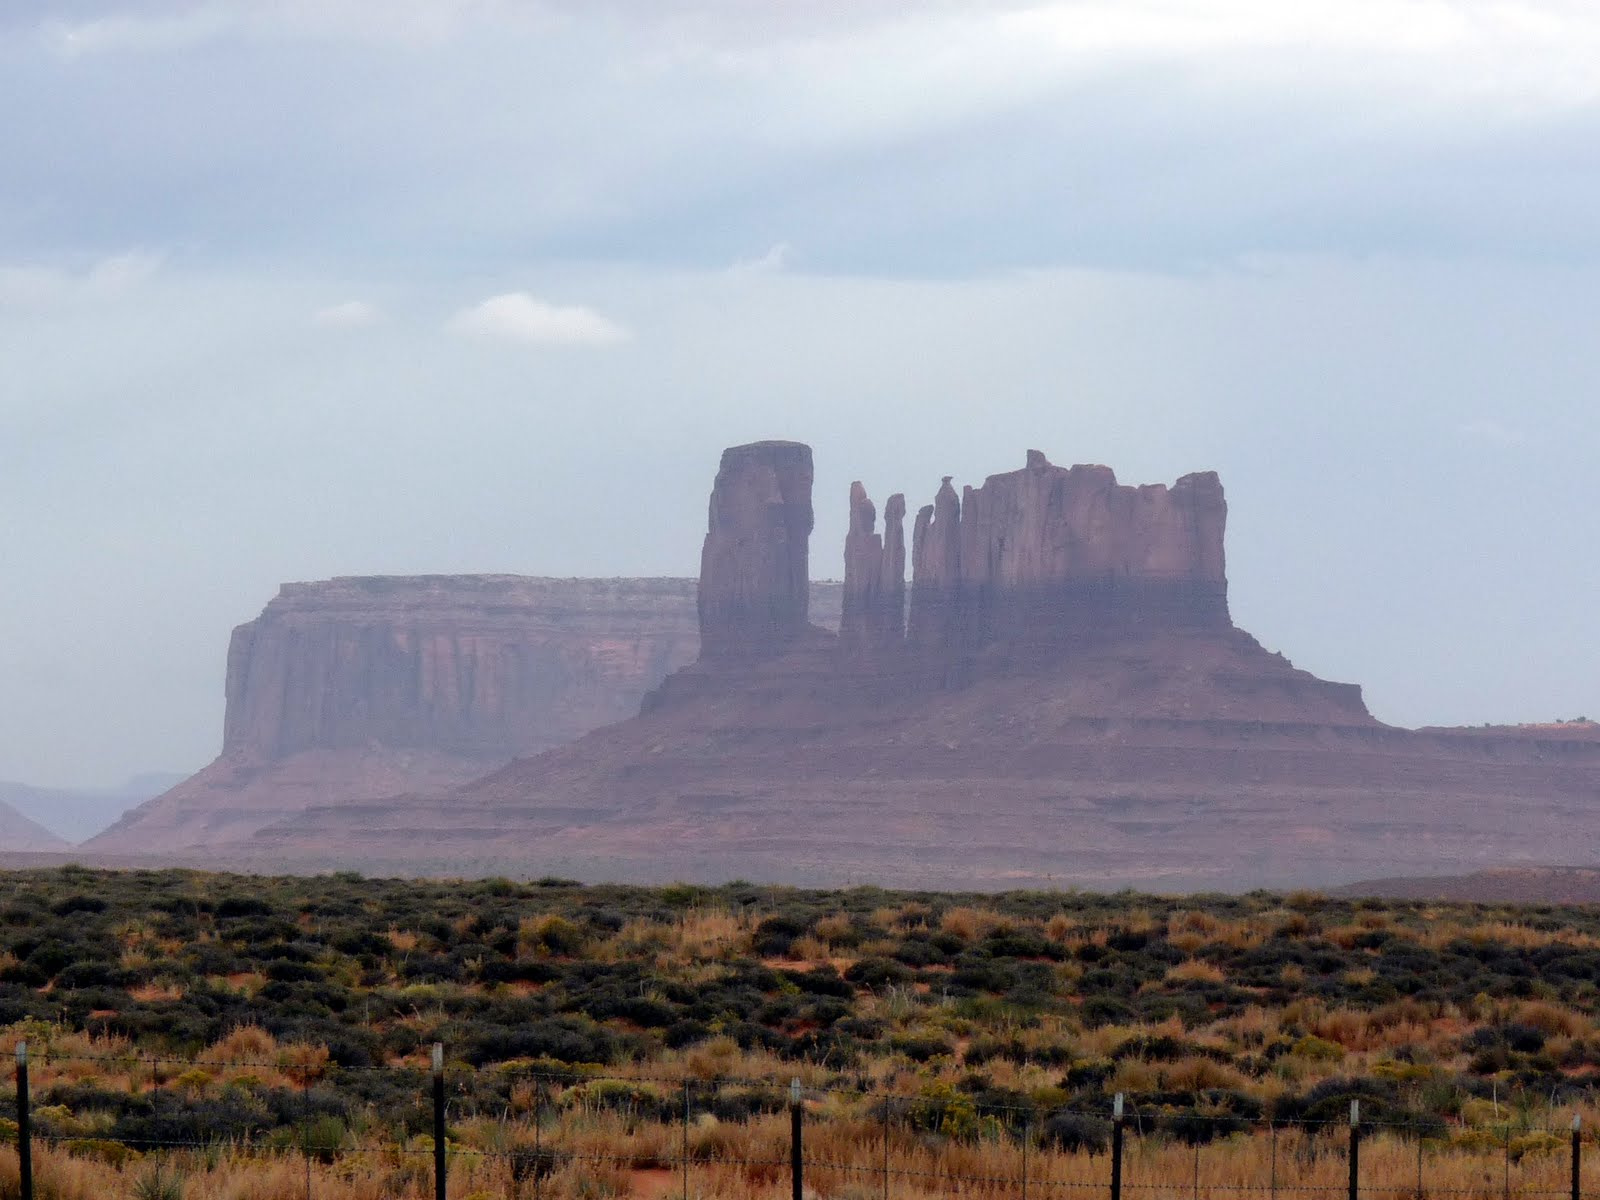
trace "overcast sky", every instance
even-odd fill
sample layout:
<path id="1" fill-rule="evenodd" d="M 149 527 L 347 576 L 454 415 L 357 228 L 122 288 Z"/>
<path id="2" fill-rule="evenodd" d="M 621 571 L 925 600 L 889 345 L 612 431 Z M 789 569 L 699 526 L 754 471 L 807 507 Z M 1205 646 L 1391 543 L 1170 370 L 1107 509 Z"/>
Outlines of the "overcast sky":
<path id="1" fill-rule="evenodd" d="M 226 638 L 286 581 L 365 573 L 692 574 L 719 449 L 763 436 L 806 440 L 818 454 L 814 576 L 839 575 L 849 480 L 925 503 L 945 473 L 973 484 L 1043 448 L 1055 462 L 1105 461 L 1130 483 L 1215 467 L 1228 490 L 1231 599 L 1238 623 L 1309 670 L 1362 685 L 1377 716 L 1404 725 L 1600 716 L 1600 434 L 1600 8 L 1585 0 L 1090 0 L 1053 4 L 863 0 L 15 0 L 0 13 L 0 777 L 53 785 L 107 783 L 142 770 L 198 768 L 219 745 Z"/>

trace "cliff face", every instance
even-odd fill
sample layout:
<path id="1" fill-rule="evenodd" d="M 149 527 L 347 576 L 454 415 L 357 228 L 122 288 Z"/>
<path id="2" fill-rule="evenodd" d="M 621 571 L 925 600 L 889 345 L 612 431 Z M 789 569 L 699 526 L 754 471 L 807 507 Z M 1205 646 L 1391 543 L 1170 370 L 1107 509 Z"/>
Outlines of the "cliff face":
<path id="1" fill-rule="evenodd" d="M 959 499 L 946 477 L 934 501 L 918 514 L 914 541 L 913 642 L 934 653 L 970 652 L 998 642 L 1032 647 L 1070 646 L 1141 631 L 1179 630 L 1214 631 L 1229 629 L 1223 541 L 1227 510 L 1219 478 L 1212 472 L 1185 475 L 1173 485 L 1122 486 L 1108 467 L 1087 465 L 1055 467 L 1039 451 L 1029 451 L 1023 470 L 990 476 L 981 488 L 966 487 Z"/>
<path id="2" fill-rule="evenodd" d="M 643 696 L 671 672 L 697 659 L 700 646 L 693 579 L 561 579 L 496 575 L 486 576 L 356 577 L 284 585 L 258 618 L 234 630 L 228 654 L 223 752 L 271 762 L 307 750 L 397 748 L 499 760 L 565 743 L 593 729 L 634 715 Z M 819 621 L 836 627 L 841 603 L 838 583 L 807 584 L 801 577 L 802 613 L 814 605 Z"/>
<path id="3" fill-rule="evenodd" d="M 693 581 L 677 579 L 559 580 L 511 576 L 357 577 L 284 586 L 257 619 L 235 629 L 229 648 L 224 750 L 271 761 L 310 749 L 420 748 L 469 756 L 509 757 L 559 744 L 601 725 L 633 715 L 644 692 L 697 654 Z"/>
<path id="4" fill-rule="evenodd" d="M 256 619 L 235 629 L 229 645 L 223 751 L 216 761 L 194 777 L 137 809 L 86 845 L 98 850 L 128 852 L 226 844 L 309 804 L 338 802 L 461 783 L 514 757 L 540 752 L 637 713 L 643 695 L 699 655 L 695 581 L 687 579 L 561 579 L 491 576 L 355 577 L 285 585 Z M 801 575 L 802 609 L 814 607 L 819 621 L 838 622 L 839 584 L 807 585 Z"/>
<path id="5" fill-rule="evenodd" d="M 809 539 L 814 520 L 811 499 L 813 472 L 811 449 L 800 443 L 771 441 L 730 448 L 724 452 L 712 491 L 698 589 L 698 610 L 702 657 L 709 660 L 766 658 L 783 651 L 805 635 L 808 627 Z"/>

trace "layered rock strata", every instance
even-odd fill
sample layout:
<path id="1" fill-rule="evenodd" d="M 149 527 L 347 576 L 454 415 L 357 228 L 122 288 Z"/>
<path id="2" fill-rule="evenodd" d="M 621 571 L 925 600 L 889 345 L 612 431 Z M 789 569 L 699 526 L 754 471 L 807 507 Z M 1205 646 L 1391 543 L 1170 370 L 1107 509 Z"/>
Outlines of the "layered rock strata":
<path id="1" fill-rule="evenodd" d="M 641 694 L 698 655 L 693 581 L 681 579 L 562 580 L 511 576 L 345 577 L 322 582 L 286 584 L 258 618 L 235 629 L 229 646 L 223 750 L 270 761 L 312 749 L 424 748 L 443 753 L 501 759 L 563 743 L 589 730 L 634 715 Z"/>
<path id="2" fill-rule="evenodd" d="M 557 579 L 485 574 L 481 576 L 357 577 L 285 585 L 258 617 L 233 631 L 227 662 L 224 743 L 220 757 L 201 772 L 129 813 L 86 846 L 117 853 L 225 845 L 308 805 L 340 803 L 411 790 L 440 790 L 468 780 L 517 756 L 536 753 L 637 713 L 642 698 L 669 674 L 698 658 L 697 582 L 689 579 Z M 819 621 L 838 623 L 839 584 L 807 584 Z"/>
<path id="3" fill-rule="evenodd" d="M 997 643 L 1034 652 L 1148 630 L 1220 631 L 1230 628 L 1223 543 L 1227 509 L 1220 481 L 1213 471 L 1183 476 L 1175 485 L 1122 486 L 1104 466 L 1056 467 L 1034 449 L 1022 470 L 990 476 L 980 488 L 966 487 L 959 500 L 947 477 L 932 504 L 919 511 L 914 538 L 913 643 L 937 654 L 972 652 Z"/>

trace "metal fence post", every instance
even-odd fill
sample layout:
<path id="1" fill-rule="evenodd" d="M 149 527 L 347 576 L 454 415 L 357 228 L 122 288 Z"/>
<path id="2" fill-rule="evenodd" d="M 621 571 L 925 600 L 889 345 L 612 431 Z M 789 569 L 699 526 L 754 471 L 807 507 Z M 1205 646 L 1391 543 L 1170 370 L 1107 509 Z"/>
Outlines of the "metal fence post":
<path id="1" fill-rule="evenodd" d="M 890 1183 L 890 1159 L 891 1109 L 892 1097 L 886 1092 L 883 1099 L 883 1147 L 882 1162 L 883 1184 L 883 1200 L 888 1200 Z"/>
<path id="2" fill-rule="evenodd" d="M 303 1127 L 301 1142 L 303 1165 L 305 1200 L 312 1200 L 312 1149 L 311 1144 L 312 1122 L 311 1102 L 309 1093 L 310 1067 L 309 1062 L 302 1064 L 300 1074 L 301 1104 Z"/>
<path id="3" fill-rule="evenodd" d="M 796 1077 L 792 1079 L 789 1092 L 791 1121 L 791 1141 L 790 1156 L 792 1200 L 802 1200 L 803 1184 L 803 1122 L 802 1089 L 800 1080 Z"/>
<path id="4" fill-rule="evenodd" d="M 542 1079 L 536 1079 L 534 1097 L 534 1192 L 535 1200 L 542 1198 L 542 1178 L 545 1171 L 542 1142 L 542 1114 L 544 1094 L 544 1083 Z"/>
<path id="5" fill-rule="evenodd" d="M 1115 1095 L 1113 1103 L 1111 1182 L 1111 1200 L 1121 1200 L 1122 1189 L 1123 1121 L 1124 1096 L 1120 1092 Z"/>
<path id="6" fill-rule="evenodd" d="M 1581 1116 L 1574 1114 L 1571 1124 L 1571 1161 L 1570 1200 L 1581 1200 Z"/>
<path id="7" fill-rule="evenodd" d="M 31 1121 L 27 1045 L 26 1041 L 20 1041 L 16 1048 L 16 1091 L 17 1129 L 21 1200 L 34 1200 L 34 1191 L 31 1146 Z"/>
<path id="8" fill-rule="evenodd" d="M 1277 1161 L 1278 1137 L 1275 1123 L 1269 1123 L 1270 1154 L 1269 1181 L 1269 1200 L 1276 1200 L 1277 1192 Z"/>
<path id="9" fill-rule="evenodd" d="M 1359 1155 L 1360 1137 L 1359 1114 L 1359 1100 L 1353 1099 L 1350 1103 L 1350 1121 L 1348 1167 L 1348 1200 L 1358 1200 L 1359 1182 Z"/>
<path id="10" fill-rule="evenodd" d="M 1021 1200 L 1027 1200 L 1028 1184 L 1028 1152 L 1031 1133 L 1031 1113 L 1025 1113 L 1024 1118 L 1021 1145 Z"/>
<path id="11" fill-rule="evenodd" d="M 683 1200 L 689 1200 L 689 1140 L 690 1098 L 690 1081 L 686 1078 L 683 1082 L 681 1147 Z"/>
<path id="12" fill-rule="evenodd" d="M 435 1043 L 432 1052 L 432 1080 L 434 1153 L 435 1200 L 446 1200 L 447 1180 L 444 1058 L 442 1043 Z"/>

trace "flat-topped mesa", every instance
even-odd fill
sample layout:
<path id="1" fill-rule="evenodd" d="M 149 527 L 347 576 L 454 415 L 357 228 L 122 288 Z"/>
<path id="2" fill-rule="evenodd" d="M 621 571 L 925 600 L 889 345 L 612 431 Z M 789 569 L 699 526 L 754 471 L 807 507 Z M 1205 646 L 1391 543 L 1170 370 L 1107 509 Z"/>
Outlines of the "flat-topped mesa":
<path id="1" fill-rule="evenodd" d="M 636 712 L 641 697 L 670 672 L 693 661 L 697 648 L 692 579 L 557 579 L 502 575 L 355 577 L 285 585 L 258 618 L 235 629 L 228 650 L 224 752 L 272 763 L 305 751 L 391 749 L 502 759 L 555 746 Z"/>
<path id="2" fill-rule="evenodd" d="M 703 547 L 698 597 L 702 660 L 755 659 L 781 653 L 808 631 L 808 540 L 813 527 L 812 489 L 813 467 L 810 446 L 787 441 L 766 441 L 725 449 L 710 498 L 708 528 Z"/>
<path id="3" fill-rule="evenodd" d="M 904 497 L 900 493 L 890 497 L 885 512 L 885 527 L 882 536 L 876 532 L 876 510 L 859 481 L 852 483 L 850 498 L 850 525 L 845 544 L 845 573 L 840 635 L 842 644 L 854 649 L 879 649 L 899 646 L 903 640 L 905 596 Z"/>
<path id="4" fill-rule="evenodd" d="M 919 514 L 914 548 L 912 642 L 924 650 L 962 651 L 994 643 L 1054 644 L 1158 630 L 1220 630 L 1229 628 L 1223 544 L 1226 506 L 1220 481 L 1214 471 L 1185 475 L 1175 485 L 1123 486 L 1105 466 L 1055 467 L 1039 451 L 1029 451 L 1024 469 L 989 477 L 981 488 L 966 488 L 958 506 L 947 478 L 933 507 Z"/>

